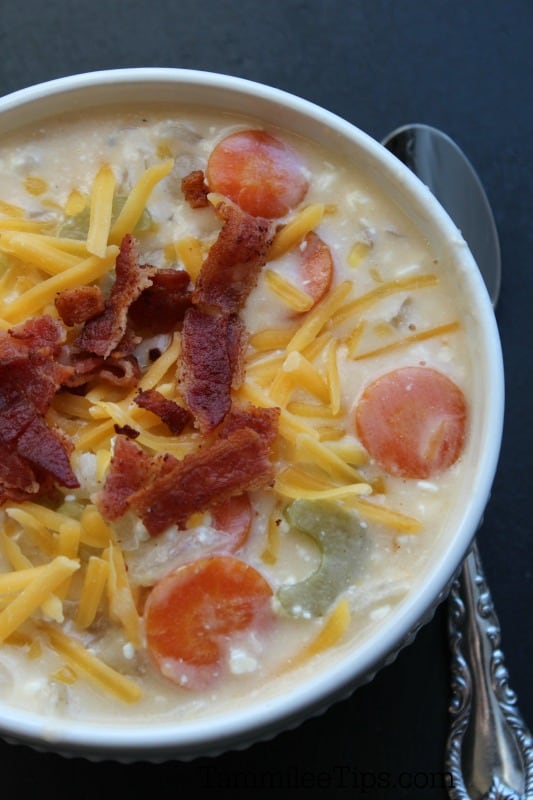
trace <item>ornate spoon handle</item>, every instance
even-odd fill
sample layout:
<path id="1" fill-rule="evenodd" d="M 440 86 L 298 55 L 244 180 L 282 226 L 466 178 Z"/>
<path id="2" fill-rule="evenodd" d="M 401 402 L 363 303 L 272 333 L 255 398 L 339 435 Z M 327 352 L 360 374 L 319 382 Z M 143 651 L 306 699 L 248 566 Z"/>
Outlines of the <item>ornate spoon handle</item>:
<path id="1" fill-rule="evenodd" d="M 453 780 L 449 792 L 451 800 L 533 800 L 533 741 L 517 706 L 516 695 L 508 685 L 508 674 L 500 644 L 500 628 L 475 541 L 464 563 L 460 576 L 455 580 L 450 594 L 449 627 L 452 658 L 452 694 L 450 710 L 452 719 L 446 754 L 446 768 Z"/>

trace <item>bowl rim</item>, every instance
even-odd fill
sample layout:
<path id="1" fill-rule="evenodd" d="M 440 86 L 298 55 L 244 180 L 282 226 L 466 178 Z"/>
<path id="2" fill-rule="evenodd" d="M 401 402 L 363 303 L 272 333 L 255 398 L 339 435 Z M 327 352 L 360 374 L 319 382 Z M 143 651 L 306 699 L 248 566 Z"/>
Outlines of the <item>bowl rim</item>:
<path id="1" fill-rule="evenodd" d="M 237 96 L 279 107 L 323 127 L 359 146 L 409 197 L 410 201 L 424 210 L 432 226 L 453 244 L 453 251 L 476 300 L 486 359 L 488 385 L 485 430 L 479 471 L 472 487 L 472 498 L 451 543 L 415 597 L 412 592 L 379 627 L 379 636 L 367 636 L 356 654 L 343 659 L 317 681 L 305 681 L 303 687 L 293 686 L 288 696 L 272 698 L 220 717 L 206 717 L 177 724 L 156 722 L 138 727 L 126 724 L 120 726 L 60 719 L 44 720 L 42 715 L 0 704 L 0 736 L 6 740 L 60 753 L 130 760 L 186 759 L 238 749 L 296 726 L 309 717 L 316 716 L 372 678 L 378 669 L 390 662 L 432 616 L 440 602 L 445 598 L 481 522 L 498 463 L 503 431 L 504 399 L 504 378 L 501 345 L 493 308 L 474 260 L 452 220 L 425 186 L 402 164 L 377 141 L 353 123 L 310 101 L 266 84 L 224 73 L 169 67 L 135 67 L 92 71 L 57 78 L 20 89 L 0 98 L 0 126 L 4 113 L 31 109 L 51 100 L 96 89 L 150 84 L 215 89 L 231 97 L 234 111 Z"/>

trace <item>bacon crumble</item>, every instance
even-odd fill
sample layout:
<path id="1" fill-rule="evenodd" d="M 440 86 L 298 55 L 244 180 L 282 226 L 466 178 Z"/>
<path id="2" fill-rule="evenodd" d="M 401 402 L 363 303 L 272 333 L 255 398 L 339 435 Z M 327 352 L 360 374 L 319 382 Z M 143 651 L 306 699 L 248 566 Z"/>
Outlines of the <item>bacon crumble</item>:
<path id="1" fill-rule="evenodd" d="M 220 202 L 215 209 L 216 214 L 222 220 L 223 225 L 202 266 L 193 295 L 193 302 L 197 305 L 215 307 L 219 312 L 236 313 L 242 309 L 251 291 L 256 285 L 261 269 L 265 265 L 276 227 L 271 220 L 251 216 L 229 202 Z"/>
<path id="2" fill-rule="evenodd" d="M 62 320 L 67 326 L 72 327 L 78 324 L 82 324 L 102 313 L 105 307 L 105 303 L 101 289 L 96 286 L 82 286 L 60 292 L 55 299 L 55 306 Z"/>
<path id="3" fill-rule="evenodd" d="M 0 472 L 0 502 L 33 498 L 49 491 L 54 481 L 68 488 L 76 488 L 79 484 L 70 464 L 71 443 L 61 431 L 48 426 L 44 418 L 57 391 L 71 377 L 72 369 L 57 362 L 64 339 L 64 331 L 61 323 L 48 316 L 42 316 L 31 320 L 8 331 L 0 331 L 0 454 L 2 465 Z"/>
<path id="4" fill-rule="evenodd" d="M 220 423 L 231 408 L 231 390 L 236 375 L 241 373 L 239 366 L 244 347 L 243 342 L 244 329 L 240 318 L 235 315 L 212 314 L 193 307 L 185 315 L 182 337 L 182 348 L 178 371 L 178 379 L 187 407 L 193 415 L 200 431 L 205 434 L 212 430 Z"/>
<path id="5" fill-rule="evenodd" d="M 116 261 L 115 272 L 116 277 L 109 297 L 106 301 L 103 312 L 87 321 L 74 343 L 78 350 L 106 358 L 118 347 L 127 330 L 129 308 L 145 289 L 152 285 L 152 276 L 156 268 L 140 265 L 135 238 L 128 234 L 122 240 Z"/>
<path id="6" fill-rule="evenodd" d="M 186 408 L 153 389 L 140 392 L 135 399 L 136 404 L 155 413 L 176 436 L 192 421 L 207 438 L 200 448 L 180 461 L 168 453 L 149 456 L 133 440 L 139 433 L 129 426 L 114 426 L 117 435 L 108 475 L 96 502 L 107 520 L 117 519 L 129 510 L 135 511 L 153 536 L 172 524 L 182 525 L 193 512 L 216 508 L 232 497 L 266 485 L 274 479 L 270 451 L 277 432 L 277 409 L 233 409 L 231 391 L 242 381 L 245 329 L 239 314 L 264 265 L 275 228 L 270 221 L 252 217 L 225 201 L 214 209 L 224 224 L 205 261 L 194 291 L 190 288 L 190 277 L 184 270 L 162 269 L 140 264 L 136 241 L 132 235 L 124 236 L 117 259 L 115 280 L 106 300 L 97 286 L 81 287 L 59 293 L 55 305 L 61 320 L 44 317 L 33 319 L 7 333 L 0 331 L 0 455 L 4 456 L 0 469 L 0 499 L 23 499 L 59 484 L 72 489 L 79 485 L 68 460 L 74 445 L 64 433 L 47 425 L 43 418 L 59 388 L 80 389 L 98 379 L 126 388 L 137 387 L 141 372 L 133 351 L 142 337 L 182 329 L 182 348 L 177 370 Z M 65 327 L 82 326 L 67 345 Z"/>
<path id="7" fill-rule="evenodd" d="M 192 294 L 190 287 L 190 275 L 183 269 L 166 269 L 160 268 L 152 274 L 152 285 L 143 290 L 141 294 L 130 306 L 128 318 L 135 331 L 144 336 L 150 336 L 158 334 L 171 332 L 179 328 L 183 320 L 186 310 L 190 307 Z"/>
<path id="8" fill-rule="evenodd" d="M 118 436 L 115 441 L 113 453 L 108 473 L 103 490 L 99 494 L 98 505 L 101 512 L 108 520 L 113 521 L 124 515 L 129 509 L 128 498 L 143 485 L 152 458 L 142 450 L 130 438 L 123 436 Z"/>
<path id="9" fill-rule="evenodd" d="M 215 508 L 232 497 L 269 485 L 273 479 L 272 446 L 277 434 L 279 409 L 250 408 L 237 411 L 226 428 L 222 427 L 219 435 L 196 451 L 179 460 L 168 454 L 149 456 L 130 440 L 120 437 L 116 440 L 115 449 L 107 479 L 97 501 L 102 512 L 109 519 L 116 519 L 132 508 L 141 519 L 152 537 L 174 524 L 182 528 L 191 514 Z"/>
<path id="10" fill-rule="evenodd" d="M 182 191 L 187 202 L 193 209 L 204 208 L 209 205 L 208 195 L 209 189 L 206 183 L 203 170 L 194 170 L 183 178 L 181 184 Z"/>
<path id="11" fill-rule="evenodd" d="M 134 402 L 140 407 L 150 411 L 159 417 L 167 426 L 172 434 L 179 435 L 192 420 L 192 414 L 187 410 L 174 401 L 166 398 L 158 391 L 154 389 L 140 391 L 134 399 Z"/>
<path id="12" fill-rule="evenodd" d="M 266 260 L 276 227 L 270 220 L 250 216 L 229 202 L 221 201 L 214 210 L 223 222 L 222 227 L 203 264 L 192 297 L 192 306 L 185 314 L 182 336 L 182 354 L 177 372 L 186 405 L 194 415 L 197 426 L 202 433 L 207 433 L 221 423 L 231 407 L 231 390 L 238 387 L 242 379 L 242 368 L 245 337 L 244 325 L 238 315 L 255 285 Z"/>
<path id="13" fill-rule="evenodd" d="M 220 437 L 226 437 L 232 434 L 236 430 L 243 428 L 250 428 L 260 435 L 267 446 L 273 446 L 277 434 L 280 411 L 279 407 L 263 408 L 253 406 L 243 407 L 234 406 L 226 417 L 219 431 Z"/>

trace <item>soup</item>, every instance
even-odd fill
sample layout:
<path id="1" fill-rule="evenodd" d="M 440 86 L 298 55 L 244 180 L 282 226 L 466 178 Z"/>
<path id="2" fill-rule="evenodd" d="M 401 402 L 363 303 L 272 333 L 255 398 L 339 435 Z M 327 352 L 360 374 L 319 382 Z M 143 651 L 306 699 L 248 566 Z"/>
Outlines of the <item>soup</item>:
<path id="1" fill-rule="evenodd" d="M 360 645 L 415 589 L 429 559 L 442 547 L 453 502 L 464 483 L 470 445 L 473 348 L 469 318 L 447 269 L 413 222 L 360 165 L 347 163 L 312 142 L 243 117 L 165 106 L 63 117 L 1 143 L 0 251 L 1 443 L 0 695 L 9 704 L 73 719 L 181 720 L 220 712 L 229 704 L 262 695 Z"/>

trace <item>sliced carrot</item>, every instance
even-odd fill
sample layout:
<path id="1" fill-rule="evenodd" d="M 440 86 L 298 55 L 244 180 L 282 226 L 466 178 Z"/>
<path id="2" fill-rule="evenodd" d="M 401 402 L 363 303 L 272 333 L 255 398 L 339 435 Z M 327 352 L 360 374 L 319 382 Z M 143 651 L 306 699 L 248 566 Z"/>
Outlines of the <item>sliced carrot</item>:
<path id="1" fill-rule="evenodd" d="M 403 477 L 420 479 L 427 478 L 448 468 L 459 458 L 464 445 L 467 417 L 466 399 L 460 388 L 445 375 L 434 369 L 425 367 L 405 367 L 390 372 L 379 377 L 365 389 L 356 409 L 356 429 L 362 443 L 376 463 L 390 474 Z"/>
<path id="2" fill-rule="evenodd" d="M 312 297 L 315 305 L 321 300 L 330 288 L 334 270 L 334 264 L 330 248 L 315 232 L 311 231 L 304 238 L 305 247 L 301 249 L 301 258 L 300 267 L 304 291 Z"/>
<path id="3" fill-rule="evenodd" d="M 212 510 L 211 514 L 213 527 L 228 534 L 227 539 L 227 548 L 228 552 L 234 552 L 243 546 L 249 535 L 252 522 L 253 512 L 251 503 L 248 494 L 244 494 L 232 497 Z"/>
<path id="4" fill-rule="evenodd" d="M 264 131 L 251 129 L 235 132 L 224 139 L 215 146 L 209 158 L 206 171 L 207 182 L 211 190 L 225 195 L 247 213 L 272 219 L 284 216 L 291 209 L 297 206 L 306 194 L 308 185 L 303 163 L 298 154 L 284 142 Z"/>
<path id="5" fill-rule="evenodd" d="M 228 657 L 231 644 L 242 644 L 248 634 L 260 632 L 268 628 L 273 619 L 271 603 L 272 589 L 260 573 L 248 564 L 232 556 L 212 556 L 194 561 L 165 576 L 155 585 L 146 603 L 144 617 L 148 651 L 163 675 L 171 681 L 185 688 L 201 689 L 216 681 L 228 668 Z"/>

